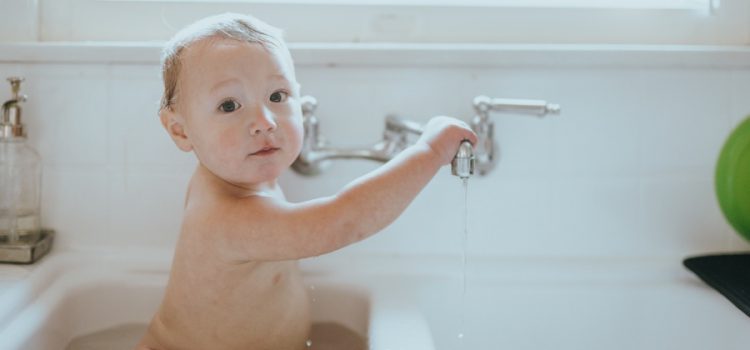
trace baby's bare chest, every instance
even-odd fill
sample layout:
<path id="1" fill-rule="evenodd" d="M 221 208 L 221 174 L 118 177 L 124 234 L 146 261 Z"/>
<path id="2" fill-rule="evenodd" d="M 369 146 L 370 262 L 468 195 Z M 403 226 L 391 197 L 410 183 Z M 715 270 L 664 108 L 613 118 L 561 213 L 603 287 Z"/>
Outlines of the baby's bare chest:
<path id="1" fill-rule="evenodd" d="M 242 305 L 253 307 L 275 301 L 283 302 L 304 292 L 304 287 L 296 262 L 289 261 L 281 262 L 249 262 L 241 264 L 211 263 L 200 263 L 200 258 L 183 263 L 184 271 L 174 271 L 174 288 L 182 289 L 195 295 L 193 303 L 203 299 L 207 302 L 231 304 L 235 307 Z"/>
<path id="2" fill-rule="evenodd" d="M 261 341 L 269 334 L 286 334 L 301 337 L 305 336 L 309 325 L 309 301 L 296 262 L 251 263 L 234 266 L 194 266 L 192 262 L 180 264 L 175 260 L 175 267 L 161 311 L 167 319 L 179 320 L 174 328 L 169 332 L 173 334 L 193 334 L 196 342 L 218 336 L 244 344 L 249 344 Z M 256 332 L 248 333 L 249 328 Z"/>

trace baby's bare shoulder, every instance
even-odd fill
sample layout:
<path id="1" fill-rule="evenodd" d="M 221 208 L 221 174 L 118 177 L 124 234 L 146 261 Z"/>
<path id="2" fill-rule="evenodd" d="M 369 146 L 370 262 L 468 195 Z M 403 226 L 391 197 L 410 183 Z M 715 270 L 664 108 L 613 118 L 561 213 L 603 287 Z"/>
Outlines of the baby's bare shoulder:
<path id="1" fill-rule="evenodd" d="M 270 197 L 256 196 L 241 198 L 236 198 L 216 196 L 212 198 L 202 198 L 195 196 L 190 201 L 185 209 L 181 231 L 181 238 L 185 243 L 192 242 L 192 246 L 210 247 L 222 260 L 243 261 L 258 259 L 263 260 L 265 254 L 255 254 L 264 251 L 275 251 L 286 244 L 290 239 L 279 233 L 281 226 L 296 220 L 290 215 L 283 202 Z"/>
<path id="2" fill-rule="evenodd" d="M 212 195 L 210 196 L 196 196 L 190 199 L 185 208 L 184 215 L 185 222 L 200 226 L 206 223 L 213 225 L 223 223 L 222 227 L 225 227 L 240 223 L 245 223 L 249 220 L 254 221 L 254 225 L 262 225 L 272 219 L 283 216 L 288 212 L 286 202 L 271 197 L 263 196 L 251 196 L 239 198 L 223 195 Z M 259 220 L 264 218 L 267 220 Z"/>
<path id="3" fill-rule="evenodd" d="M 214 246 L 216 251 L 235 260 L 242 261 L 292 260 L 319 255 L 330 250 L 335 240 L 322 233 L 331 232 L 337 223 L 329 219 L 335 217 L 328 197 L 297 203 L 288 203 L 281 193 L 266 193 L 262 195 L 235 196 L 222 191 L 216 191 L 201 183 L 193 183 L 183 217 L 181 240 L 188 240 Z"/>

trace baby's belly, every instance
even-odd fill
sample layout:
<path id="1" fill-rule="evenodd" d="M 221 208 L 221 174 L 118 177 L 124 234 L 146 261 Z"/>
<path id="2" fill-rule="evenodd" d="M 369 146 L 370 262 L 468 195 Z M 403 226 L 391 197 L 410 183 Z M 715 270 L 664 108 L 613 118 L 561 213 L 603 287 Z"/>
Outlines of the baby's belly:
<path id="1" fill-rule="evenodd" d="M 150 327 L 162 334 L 155 337 L 171 344 L 174 348 L 199 349 L 264 349 L 293 350 L 304 349 L 309 336 L 310 326 L 310 314 L 308 297 L 295 262 L 275 262 L 250 265 L 239 269 L 217 272 L 212 279 L 191 275 L 181 282 L 179 272 L 174 273 L 159 315 L 161 327 Z M 210 281 L 205 284 L 189 283 L 192 281 Z"/>

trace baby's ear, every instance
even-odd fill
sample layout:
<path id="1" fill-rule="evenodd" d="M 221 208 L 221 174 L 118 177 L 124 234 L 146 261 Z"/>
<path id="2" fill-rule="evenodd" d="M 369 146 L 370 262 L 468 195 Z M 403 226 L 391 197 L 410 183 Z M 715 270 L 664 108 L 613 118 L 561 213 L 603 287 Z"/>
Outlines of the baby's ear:
<path id="1" fill-rule="evenodd" d="M 192 145 L 185 131 L 185 125 L 183 117 L 173 110 L 167 107 L 162 109 L 159 114 L 161 122 L 163 126 L 180 150 L 187 152 L 192 151 Z"/>

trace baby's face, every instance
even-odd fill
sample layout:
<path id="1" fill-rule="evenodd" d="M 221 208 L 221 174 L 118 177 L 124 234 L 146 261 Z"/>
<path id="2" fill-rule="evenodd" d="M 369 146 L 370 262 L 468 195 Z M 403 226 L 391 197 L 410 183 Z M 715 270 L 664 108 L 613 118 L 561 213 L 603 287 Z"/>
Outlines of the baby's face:
<path id="1" fill-rule="evenodd" d="M 202 164 L 212 172 L 226 181 L 246 187 L 275 180 L 283 170 L 290 166 L 300 152 L 302 140 L 302 116 L 299 98 L 299 90 L 291 60 L 287 52 L 274 48 L 267 49 L 260 45 L 223 38 L 212 38 L 195 43 L 183 53 L 176 106 L 177 113 L 183 116 L 186 134 L 194 152 Z"/>

